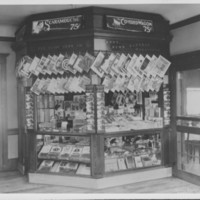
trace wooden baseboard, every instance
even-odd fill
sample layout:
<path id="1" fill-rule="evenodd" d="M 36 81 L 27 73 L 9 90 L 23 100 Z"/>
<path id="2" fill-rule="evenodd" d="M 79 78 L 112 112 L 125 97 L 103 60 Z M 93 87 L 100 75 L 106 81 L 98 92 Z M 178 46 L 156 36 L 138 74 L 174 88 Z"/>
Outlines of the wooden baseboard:
<path id="1" fill-rule="evenodd" d="M 199 185 L 200 187 L 200 176 L 186 172 L 181 170 L 175 169 L 173 169 L 173 176 L 174 176 L 181 179 L 196 185 Z"/>
<path id="2" fill-rule="evenodd" d="M 158 168 L 141 170 L 143 171 L 132 172 L 125 174 L 106 177 L 99 179 L 95 179 L 86 177 L 70 176 L 64 176 L 52 174 L 30 173 L 28 175 L 28 179 L 30 183 L 44 184 L 55 185 L 84 188 L 95 189 L 100 189 L 117 186 L 146 181 L 163 178 L 170 177 L 172 176 L 172 168 L 170 167 L 160 167 Z"/>

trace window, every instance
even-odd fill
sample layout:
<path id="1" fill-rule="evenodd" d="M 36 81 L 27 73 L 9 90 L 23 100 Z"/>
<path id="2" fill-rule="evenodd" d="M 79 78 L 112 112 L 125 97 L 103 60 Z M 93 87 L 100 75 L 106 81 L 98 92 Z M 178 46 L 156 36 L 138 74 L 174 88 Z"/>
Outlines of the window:
<path id="1" fill-rule="evenodd" d="M 198 116 L 196 115 L 200 116 L 200 88 L 187 88 L 186 91 L 186 109 L 187 115 L 191 115 Z"/>

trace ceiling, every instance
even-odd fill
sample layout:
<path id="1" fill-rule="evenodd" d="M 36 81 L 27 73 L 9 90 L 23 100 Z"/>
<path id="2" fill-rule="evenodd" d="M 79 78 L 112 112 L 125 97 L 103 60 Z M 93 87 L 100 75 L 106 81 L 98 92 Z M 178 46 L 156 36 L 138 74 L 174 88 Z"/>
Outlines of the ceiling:
<path id="1" fill-rule="evenodd" d="M 200 14 L 200 4 L 194 3 L 196 4 L 165 4 L 145 4 L 123 4 L 118 4 L 65 4 L 61 4 L 57 5 L 53 4 L 43 5 L 39 4 L 29 5 L 0 5 L 0 24 L 5 24 L 10 25 L 19 26 L 26 17 L 32 14 L 54 11 L 64 10 L 89 6 L 96 6 L 121 9 L 137 11 L 157 13 L 160 14 L 168 20 L 170 21 L 170 24 L 195 16 Z"/>

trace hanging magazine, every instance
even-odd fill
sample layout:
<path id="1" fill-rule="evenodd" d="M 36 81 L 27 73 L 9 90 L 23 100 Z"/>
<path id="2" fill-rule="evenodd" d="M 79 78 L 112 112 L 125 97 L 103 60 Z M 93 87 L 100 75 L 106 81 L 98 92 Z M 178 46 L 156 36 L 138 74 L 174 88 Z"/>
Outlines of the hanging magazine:
<path id="1" fill-rule="evenodd" d="M 129 63 L 127 67 L 127 72 L 128 70 L 129 74 L 134 75 L 135 73 L 135 72 L 133 67 L 135 63 L 138 58 L 136 54 L 134 54 Z"/>
<path id="2" fill-rule="evenodd" d="M 63 68 L 62 67 L 62 63 L 64 59 L 64 55 L 63 54 L 59 54 L 58 59 L 56 63 L 56 69 L 58 72 L 59 73 L 62 75 L 64 72 Z"/>
<path id="3" fill-rule="evenodd" d="M 167 60 L 167 59 L 160 55 L 157 60 L 156 64 L 155 73 L 162 78 L 163 78 L 171 63 L 171 62 Z"/>
<path id="4" fill-rule="evenodd" d="M 140 68 L 144 60 L 144 58 L 141 54 L 137 59 L 133 66 L 133 69 L 134 73 L 141 77 L 142 77 L 143 73 Z"/>
<path id="5" fill-rule="evenodd" d="M 36 68 L 40 60 L 39 58 L 35 56 L 33 59 L 33 60 L 29 68 L 29 71 L 37 76 L 40 74 L 38 73 L 40 72 L 36 71 Z"/>
<path id="6" fill-rule="evenodd" d="M 65 71 L 69 71 L 74 74 L 76 73 L 76 71 L 73 67 L 74 64 L 78 56 L 74 53 L 70 56 L 69 60 L 68 60 L 65 62 L 64 63 L 62 66 Z"/>
<path id="7" fill-rule="evenodd" d="M 117 56 L 113 53 L 111 53 L 109 57 L 106 59 L 105 60 L 103 64 L 101 65 L 101 69 L 107 74 L 109 74 L 111 69 L 110 69 L 116 57 Z"/>
<path id="8" fill-rule="evenodd" d="M 103 61 L 105 56 L 104 55 L 102 52 L 99 52 L 96 58 L 91 67 L 91 68 L 98 76 L 102 78 L 104 74 L 104 72 L 101 68 L 101 65 Z"/>
<path id="9" fill-rule="evenodd" d="M 86 53 L 84 56 L 84 59 L 83 60 L 79 66 L 86 72 L 88 73 L 90 69 L 90 68 L 93 63 L 95 59 L 96 58 L 87 52 Z"/>
<path id="10" fill-rule="evenodd" d="M 83 71 L 83 67 L 82 64 L 84 60 L 84 57 L 81 55 L 79 55 L 73 67 L 74 69 L 80 73 L 84 72 Z"/>

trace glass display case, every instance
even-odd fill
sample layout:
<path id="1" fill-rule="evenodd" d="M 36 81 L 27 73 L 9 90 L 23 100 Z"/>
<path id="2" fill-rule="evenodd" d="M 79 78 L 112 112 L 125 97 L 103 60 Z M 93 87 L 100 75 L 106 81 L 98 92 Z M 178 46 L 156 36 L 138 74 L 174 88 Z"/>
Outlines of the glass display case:
<path id="1" fill-rule="evenodd" d="M 169 24 L 162 16 L 155 14 L 146 14 L 142 17 L 136 12 L 91 7 L 89 8 L 75 9 L 64 12 L 34 15 L 29 17 L 22 32 L 17 32 L 16 50 L 17 58 L 16 72 L 18 79 L 18 97 L 21 104 L 19 127 L 20 125 L 20 140 L 25 154 L 21 164 L 25 166 L 26 172 L 32 175 L 43 174 L 54 174 L 61 175 L 80 176 L 84 175 L 93 178 L 102 178 L 107 176 L 111 173 L 129 173 L 135 170 L 152 168 L 167 165 L 165 158 L 169 155 L 165 147 L 168 145 L 168 130 L 166 126 L 170 125 L 170 97 L 168 77 L 168 70 L 171 63 L 169 59 Z M 36 32 L 35 29 L 38 19 L 47 23 L 52 19 L 56 24 L 58 19 L 64 23 L 58 25 L 62 30 L 53 29 Z M 115 21 L 120 19 L 120 15 L 129 22 L 137 20 L 141 21 L 141 25 L 120 27 L 112 27 Z M 151 34 L 143 27 L 144 17 L 152 22 Z M 132 31 L 139 28 L 140 32 Z"/>

